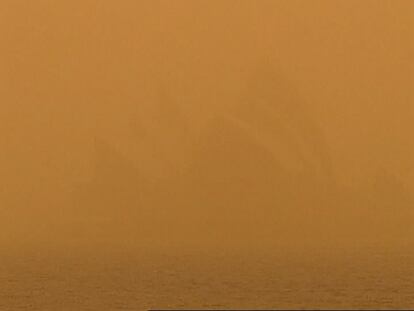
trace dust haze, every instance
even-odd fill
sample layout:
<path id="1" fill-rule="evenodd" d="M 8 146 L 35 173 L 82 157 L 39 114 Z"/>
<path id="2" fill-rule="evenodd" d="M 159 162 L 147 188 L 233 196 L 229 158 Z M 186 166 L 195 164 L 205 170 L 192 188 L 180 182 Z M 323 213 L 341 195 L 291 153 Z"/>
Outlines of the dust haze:
<path id="1" fill-rule="evenodd" d="M 413 93 L 413 2 L 409 1 L 106 1 L 7 1 L 0 3 L 0 177 L 0 241 L 3 251 L 16 247 L 50 248 L 55 247 L 169 247 L 220 246 L 277 248 L 328 245 L 355 247 L 367 245 L 409 245 L 413 243 L 414 146 Z"/>

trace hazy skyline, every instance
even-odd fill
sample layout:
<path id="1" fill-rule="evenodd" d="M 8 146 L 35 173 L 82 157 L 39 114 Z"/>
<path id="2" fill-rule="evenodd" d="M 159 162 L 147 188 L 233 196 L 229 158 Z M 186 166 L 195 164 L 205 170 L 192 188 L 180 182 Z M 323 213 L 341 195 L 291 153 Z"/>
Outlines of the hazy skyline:
<path id="1" fill-rule="evenodd" d="M 217 120 L 226 116 L 234 119 L 239 129 L 244 128 L 246 138 L 260 141 L 280 159 L 283 167 L 303 168 L 304 163 L 324 171 L 340 187 L 360 189 L 374 184 L 379 172 L 386 171 L 396 177 L 410 195 L 413 190 L 413 88 L 412 5 L 410 1 L 239 1 L 138 1 L 116 3 L 109 1 L 74 1 L 59 3 L 44 0 L 33 3 L 22 1 L 4 1 L 1 5 L 2 40 L 0 125 L 2 133 L 0 166 L 3 182 L 0 194 L 6 227 L 19 231 L 25 222 L 37 227 L 47 219 L 51 222 L 64 220 L 59 215 L 71 215 L 71 193 L 81 185 L 95 179 L 95 139 L 103 141 L 138 171 L 144 183 L 171 178 L 189 169 L 198 141 L 206 131 L 213 131 Z M 348 210 L 339 205 L 330 210 L 339 217 Z M 220 163 L 205 159 L 205 165 L 214 168 Z M 312 188 L 311 179 L 304 178 L 304 187 Z M 215 147 L 207 139 L 203 148 Z M 261 110 L 263 105 L 270 105 L 271 111 Z M 255 155 L 255 146 L 246 153 Z"/>
<path id="2" fill-rule="evenodd" d="M 67 310 L 244 309 L 409 309 L 414 307 L 414 119 L 413 76 L 414 0 L 160 0 L 0 0 L 0 310 Z"/>

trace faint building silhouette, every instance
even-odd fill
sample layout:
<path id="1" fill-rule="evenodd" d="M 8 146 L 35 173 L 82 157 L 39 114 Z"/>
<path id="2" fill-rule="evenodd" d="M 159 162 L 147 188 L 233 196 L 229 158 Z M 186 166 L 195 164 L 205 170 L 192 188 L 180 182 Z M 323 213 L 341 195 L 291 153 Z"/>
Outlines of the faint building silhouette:
<path id="1" fill-rule="evenodd" d="M 225 113 L 219 115 L 209 123 L 205 130 L 193 143 L 191 169 L 184 178 L 187 179 L 188 190 L 193 198 L 192 206 L 208 226 L 219 228 L 225 234 L 231 232 L 243 234 L 255 232 L 259 232 L 270 237 L 274 234 L 294 234 L 295 228 L 303 226 L 316 229 L 324 224 L 332 209 L 329 205 L 333 192 L 336 191 L 329 153 L 322 132 L 313 121 L 293 88 L 280 76 L 266 68 L 256 76 L 253 83 L 249 85 L 247 91 L 233 107 Z"/>
<path id="2" fill-rule="evenodd" d="M 111 146 L 103 140 L 99 138 L 95 138 L 94 146 L 95 154 L 93 161 L 93 174 L 91 180 L 80 185 L 78 187 L 73 194 L 78 209 L 78 213 L 84 217 L 104 219 L 113 219 L 126 217 L 132 213 L 136 215 L 139 210 L 139 205 L 142 203 L 144 190 L 149 187 L 148 183 L 140 176 L 139 171 L 135 168 L 133 164 L 124 157 Z"/>

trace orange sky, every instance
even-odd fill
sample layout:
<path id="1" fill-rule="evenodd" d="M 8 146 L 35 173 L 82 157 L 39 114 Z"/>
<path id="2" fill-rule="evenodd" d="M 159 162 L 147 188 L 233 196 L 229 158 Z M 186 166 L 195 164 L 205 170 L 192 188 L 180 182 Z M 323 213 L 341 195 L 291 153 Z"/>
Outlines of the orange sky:
<path id="1" fill-rule="evenodd" d="M 95 137 L 101 137 L 153 179 L 160 178 L 169 170 L 186 165 L 180 153 L 185 144 L 180 141 L 171 142 L 174 126 L 160 118 L 157 103 L 166 99 L 180 108 L 191 132 L 196 133 L 210 124 L 212 117 L 238 106 L 245 98 L 250 82 L 261 78 L 261 68 L 268 67 L 293 85 L 295 94 L 325 138 L 335 177 L 340 184 L 353 186 L 371 182 L 379 169 L 391 170 L 412 192 L 414 188 L 413 160 L 414 156 L 413 125 L 413 2 L 408 0 L 380 1 L 343 0 L 283 1 L 161 1 L 108 1 L 76 0 L 60 2 L 48 0 L 30 1 L 3 0 L 0 5 L 0 174 L 3 180 L 0 192 L 3 209 L 13 205 L 24 213 L 28 207 L 19 206 L 19 200 L 27 202 L 36 197 L 58 198 L 80 182 L 91 178 L 93 163 L 93 142 Z M 149 132 L 158 154 L 148 153 L 136 136 L 137 126 Z"/>

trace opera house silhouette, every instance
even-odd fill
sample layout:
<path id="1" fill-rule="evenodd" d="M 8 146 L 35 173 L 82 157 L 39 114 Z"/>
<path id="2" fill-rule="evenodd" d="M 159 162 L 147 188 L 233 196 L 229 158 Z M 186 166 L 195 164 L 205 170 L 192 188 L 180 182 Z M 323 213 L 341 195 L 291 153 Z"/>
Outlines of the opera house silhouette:
<path id="1" fill-rule="evenodd" d="M 329 150 L 322 131 L 312 118 L 310 108 L 299 96 L 297 90 L 280 75 L 267 68 L 262 68 L 238 99 L 238 103 L 214 116 L 200 132 L 191 132 L 179 108 L 169 96 L 162 95 L 157 107 L 159 120 L 166 127 L 164 141 L 170 145 L 170 152 L 163 151 L 170 163 L 162 178 L 151 179 L 139 169 L 146 165 L 140 157 L 132 161 L 103 139 L 95 139 L 95 164 L 94 177 L 90 182 L 80 185 L 73 195 L 76 207 L 82 217 L 98 218 L 104 221 L 125 221 L 140 228 L 142 234 L 156 234 L 167 239 L 175 234 L 200 240 L 204 238 L 219 241 L 241 238 L 245 242 L 249 239 L 270 241 L 286 237 L 302 239 L 330 239 L 339 227 L 354 226 L 353 230 L 338 230 L 350 236 L 341 238 L 354 238 L 362 231 L 373 236 L 382 234 L 375 229 L 388 223 L 388 236 L 394 227 L 400 232 L 401 226 L 410 227 L 408 223 L 411 200 L 397 180 L 385 174 L 364 189 L 347 189 L 338 184 L 335 178 Z M 140 131 L 136 134 L 137 144 L 147 153 L 158 141 L 147 132 L 145 141 Z M 390 213 L 396 201 L 403 213 Z M 143 129 L 138 123 L 134 129 Z"/>

